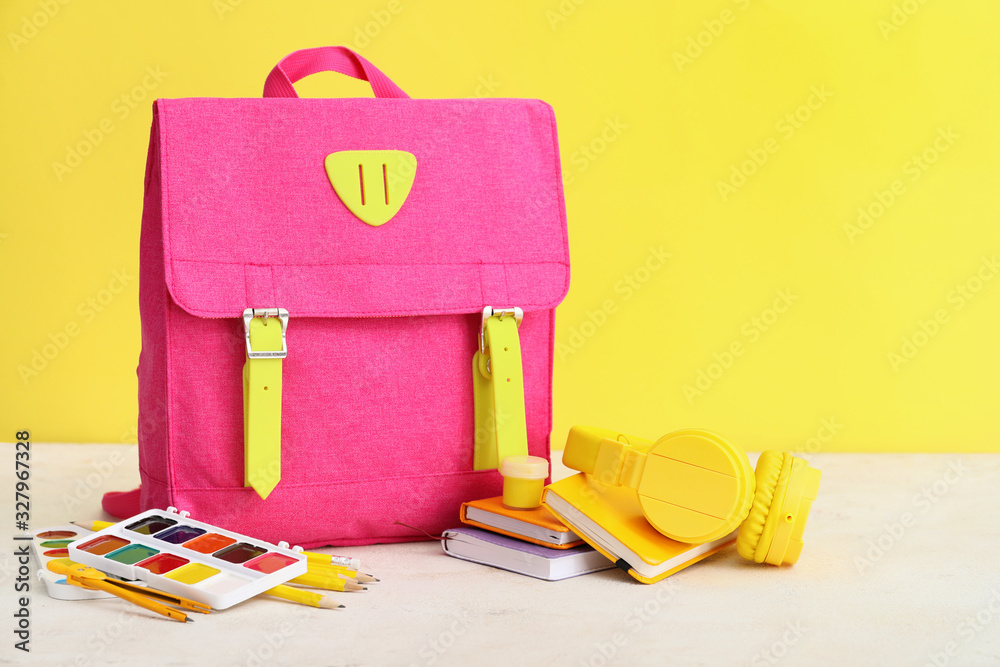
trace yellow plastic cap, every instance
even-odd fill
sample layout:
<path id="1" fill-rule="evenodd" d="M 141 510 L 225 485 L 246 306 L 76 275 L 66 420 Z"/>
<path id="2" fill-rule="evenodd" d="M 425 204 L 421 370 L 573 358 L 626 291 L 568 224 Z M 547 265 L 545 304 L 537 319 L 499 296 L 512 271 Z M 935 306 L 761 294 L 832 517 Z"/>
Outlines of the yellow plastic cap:
<path id="1" fill-rule="evenodd" d="M 754 496 L 755 477 L 745 452 L 715 433 L 699 429 L 686 429 L 666 435 L 655 443 L 649 453 L 638 489 L 639 502 L 647 519 L 653 527 L 669 538 L 686 543 L 701 543 L 720 538 L 736 529 L 748 514 Z"/>
<path id="2" fill-rule="evenodd" d="M 512 477 L 524 479 L 544 479 L 548 477 L 549 471 L 549 463 L 545 458 L 533 456 L 517 455 L 504 457 L 502 461 L 499 470 L 500 474 L 506 477 Z"/>

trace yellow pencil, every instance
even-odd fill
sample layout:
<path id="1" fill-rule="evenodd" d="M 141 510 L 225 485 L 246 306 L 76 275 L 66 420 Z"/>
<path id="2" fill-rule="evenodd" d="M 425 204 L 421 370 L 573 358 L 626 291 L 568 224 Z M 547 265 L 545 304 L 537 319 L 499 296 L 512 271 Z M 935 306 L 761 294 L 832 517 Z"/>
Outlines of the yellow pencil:
<path id="1" fill-rule="evenodd" d="M 301 584 L 310 587 L 336 591 L 355 591 L 368 590 L 365 587 L 338 577 L 307 573 L 291 580 L 289 583 Z"/>
<path id="2" fill-rule="evenodd" d="M 337 609 L 344 608 L 344 605 L 335 602 L 330 597 L 321 594 L 303 590 L 282 584 L 266 591 L 265 594 L 311 606 L 320 608 Z"/>
<path id="3" fill-rule="evenodd" d="M 380 580 L 371 575 L 363 573 L 341 566 L 313 562 L 309 561 L 307 564 L 309 572 L 327 576 L 339 576 L 355 580 L 361 583 L 368 583 L 377 582 Z"/>
<path id="4" fill-rule="evenodd" d="M 357 570 L 361 567 L 360 559 L 315 552 L 304 552 L 310 562 L 315 562 L 325 564 L 329 564 L 342 566 Z"/>
<path id="5" fill-rule="evenodd" d="M 108 527 L 114 525 L 114 522 L 108 522 L 95 520 L 91 522 L 81 522 L 71 521 L 70 523 L 74 525 L 78 525 L 82 527 L 89 527 L 91 530 L 96 532 Z"/>
<path id="6" fill-rule="evenodd" d="M 307 573 L 321 576 L 332 577 L 338 577 L 347 579 L 351 581 L 356 581 L 355 579 L 348 577 L 339 572 L 321 564 L 307 561 Z"/>

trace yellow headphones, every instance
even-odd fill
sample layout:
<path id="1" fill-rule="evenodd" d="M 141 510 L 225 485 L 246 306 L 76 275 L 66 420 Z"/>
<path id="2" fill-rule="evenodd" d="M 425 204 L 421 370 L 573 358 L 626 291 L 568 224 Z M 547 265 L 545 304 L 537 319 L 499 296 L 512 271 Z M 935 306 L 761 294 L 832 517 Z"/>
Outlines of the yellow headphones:
<path id="1" fill-rule="evenodd" d="M 593 475 L 599 482 L 634 489 L 645 517 L 656 530 L 674 540 L 687 543 L 702 543 L 723 537 L 739 527 L 736 551 L 746 559 L 775 565 L 797 562 L 803 545 L 802 536 L 811 506 L 818 492 L 821 471 L 809 466 L 807 461 L 787 453 L 771 450 L 762 453 L 754 473 L 744 451 L 713 432 L 699 429 L 684 429 L 664 436 L 655 442 L 603 429 L 573 426 L 568 437 L 562 460 L 567 467 Z"/>

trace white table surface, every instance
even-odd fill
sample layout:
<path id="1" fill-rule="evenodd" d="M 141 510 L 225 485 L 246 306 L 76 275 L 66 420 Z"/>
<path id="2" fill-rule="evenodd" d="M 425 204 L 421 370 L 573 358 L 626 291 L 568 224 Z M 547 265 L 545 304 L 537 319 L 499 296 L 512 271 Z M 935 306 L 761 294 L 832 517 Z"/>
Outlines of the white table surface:
<path id="1" fill-rule="evenodd" d="M 731 548 L 652 587 L 639 584 L 618 569 L 550 583 L 444 556 L 435 542 L 335 549 L 359 557 L 382 581 L 363 593 L 335 594 L 349 608 L 337 611 L 310 608 L 271 598 L 255 599 L 182 625 L 116 599 L 73 602 L 51 600 L 37 581 L 30 592 L 31 655 L 14 650 L 14 449 L 5 443 L 0 515 L 3 543 L 0 559 L 0 663 L 63 665 L 561 665 L 601 667 L 605 665 L 1000 665 L 1000 455 L 813 454 L 810 463 L 823 471 L 820 494 L 811 512 L 802 559 L 793 567 L 774 568 L 746 563 Z M 138 482 L 136 447 L 126 445 L 33 444 L 31 524 L 33 529 L 99 517 L 102 492 L 134 488 Z"/>

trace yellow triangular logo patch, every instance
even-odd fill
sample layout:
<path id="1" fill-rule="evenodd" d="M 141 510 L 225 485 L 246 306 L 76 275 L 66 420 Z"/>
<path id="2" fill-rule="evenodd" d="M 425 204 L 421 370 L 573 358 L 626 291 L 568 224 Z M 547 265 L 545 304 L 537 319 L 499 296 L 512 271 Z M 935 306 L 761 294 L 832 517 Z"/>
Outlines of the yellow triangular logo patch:
<path id="1" fill-rule="evenodd" d="M 378 226 L 388 222 L 400 209 L 408 196 L 414 181 L 417 163 L 415 156 L 409 152 L 397 150 L 355 150 L 335 152 L 325 158 L 325 169 L 336 194 L 354 215 L 369 225 Z"/>

